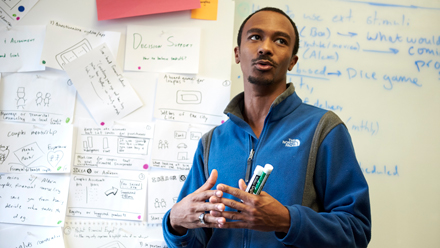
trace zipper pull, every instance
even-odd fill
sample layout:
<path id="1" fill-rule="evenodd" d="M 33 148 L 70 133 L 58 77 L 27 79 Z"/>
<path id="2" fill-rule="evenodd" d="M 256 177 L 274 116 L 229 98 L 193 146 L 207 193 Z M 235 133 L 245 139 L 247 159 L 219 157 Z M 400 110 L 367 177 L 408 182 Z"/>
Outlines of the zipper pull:
<path id="1" fill-rule="evenodd" d="M 246 184 L 248 183 L 250 179 L 249 176 L 250 178 L 250 173 L 251 169 L 252 161 L 254 153 L 254 151 L 255 150 L 251 149 L 247 162 L 246 176 L 245 179 Z"/>

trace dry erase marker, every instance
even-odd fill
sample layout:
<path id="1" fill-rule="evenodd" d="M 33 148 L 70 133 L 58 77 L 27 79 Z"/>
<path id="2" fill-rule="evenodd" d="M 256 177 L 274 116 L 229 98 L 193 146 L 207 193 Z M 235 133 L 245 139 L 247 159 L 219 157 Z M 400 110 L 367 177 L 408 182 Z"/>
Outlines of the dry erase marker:
<path id="1" fill-rule="evenodd" d="M 246 189 L 247 194 L 248 193 L 252 193 L 255 189 L 257 183 L 259 179 L 263 172 L 263 167 L 259 165 L 257 165 L 255 169 L 252 177 Z"/>
<path id="2" fill-rule="evenodd" d="M 254 191 L 253 190 L 253 194 L 258 195 L 260 194 L 267 180 L 273 169 L 273 166 L 269 164 L 266 164 L 263 170 L 263 172 L 258 181 Z"/>

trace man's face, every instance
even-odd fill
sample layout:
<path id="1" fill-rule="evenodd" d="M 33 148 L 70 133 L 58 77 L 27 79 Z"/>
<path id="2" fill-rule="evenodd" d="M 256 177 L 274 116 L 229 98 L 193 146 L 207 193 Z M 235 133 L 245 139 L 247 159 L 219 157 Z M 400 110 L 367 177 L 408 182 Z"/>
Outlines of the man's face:
<path id="1" fill-rule="evenodd" d="M 279 13 L 268 11 L 262 11 L 255 14 L 248 20 L 243 28 L 240 47 L 235 47 L 235 57 L 236 63 L 241 63 L 241 67 L 245 80 L 247 79 L 250 83 L 260 85 L 266 85 L 277 84 L 281 82 L 286 83 L 286 76 L 287 70 L 291 70 L 298 60 L 297 56 L 292 56 L 295 40 L 295 34 L 293 26 L 287 18 Z"/>

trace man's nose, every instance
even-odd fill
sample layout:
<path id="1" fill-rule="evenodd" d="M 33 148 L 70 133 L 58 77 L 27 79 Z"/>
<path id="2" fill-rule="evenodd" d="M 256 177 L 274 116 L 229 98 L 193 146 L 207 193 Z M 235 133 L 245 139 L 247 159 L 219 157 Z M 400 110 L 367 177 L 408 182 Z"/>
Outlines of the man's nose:
<path id="1" fill-rule="evenodd" d="M 270 39 L 266 39 L 262 41 L 260 46 L 258 50 L 258 53 L 261 55 L 273 55 L 273 43 Z"/>

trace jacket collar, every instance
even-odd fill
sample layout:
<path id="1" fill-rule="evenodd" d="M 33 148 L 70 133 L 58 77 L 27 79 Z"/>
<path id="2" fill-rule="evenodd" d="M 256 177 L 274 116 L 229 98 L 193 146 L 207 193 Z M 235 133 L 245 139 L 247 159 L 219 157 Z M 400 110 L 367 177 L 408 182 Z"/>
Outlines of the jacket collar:
<path id="1" fill-rule="evenodd" d="M 297 96 L 293 83 L 288 83 L 285 91 L 277 97 L 274 101 L 271 106 L 268 114 L 266 118 L 266 122 L 270 121 L 274 121 L 282 118 L 290 113 L 296 109 L 303 101 Z M 244 104 L 244 92 L 242 92 L 234 97 L 230 102 L 224 111 L 224 112 L 234 123 L 239 124 L 238 122 L 244 122 L 243 114 Z"/>

